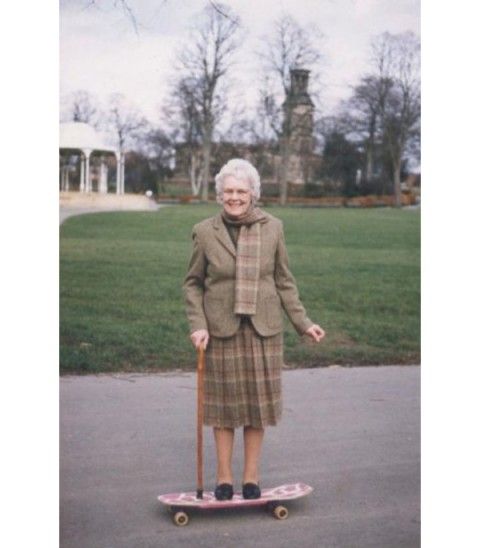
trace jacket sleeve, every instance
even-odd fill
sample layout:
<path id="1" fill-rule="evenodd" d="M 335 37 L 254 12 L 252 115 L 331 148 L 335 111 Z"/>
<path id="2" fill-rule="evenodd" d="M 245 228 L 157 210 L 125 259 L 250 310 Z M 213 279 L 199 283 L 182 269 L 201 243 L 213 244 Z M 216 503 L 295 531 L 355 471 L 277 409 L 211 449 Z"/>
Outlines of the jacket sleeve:
<path id="1" fill-rule="evenodd" d="M 183 291 L 186 308 L 186 313 L 190 328 L 191 333 L 200 329 L 208 329 L 203 305 L 204 285 L 207 263 L 205 254 L 195 227 L 192 233 L 193 245 L 193 249 L 188 269 L 183 285 Z"/>
<path id="2" fill-rule="evenodd" d="M 314 324 L 307 316 L 306 311 L 300 300 L 298 291 L 294 277 L 289 269 L 289 261 L 285 241 L 283 229 L 283 225 L 280 225 L 280 233 L 276 251 L 274 276 L 277 291 L 283 307 L 289 319 L 299 335 L 304 334 L 306 330 Z"/>

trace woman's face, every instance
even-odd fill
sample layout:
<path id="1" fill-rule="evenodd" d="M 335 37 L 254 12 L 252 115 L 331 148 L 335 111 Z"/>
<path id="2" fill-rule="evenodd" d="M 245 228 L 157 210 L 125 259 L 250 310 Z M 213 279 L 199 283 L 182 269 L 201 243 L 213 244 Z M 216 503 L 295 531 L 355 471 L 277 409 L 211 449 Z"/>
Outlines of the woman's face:
<path id="1" fill-rule="evenodd" d="M 247 211 L 252 201 L 252 194 L 250 185 L 248 181 L 240 180 L 233 176 L 227 176 L 224 181 L 223 190 L 223 204 L 225 212 L 230 216 L 235 218 L 240 217 Z"/>

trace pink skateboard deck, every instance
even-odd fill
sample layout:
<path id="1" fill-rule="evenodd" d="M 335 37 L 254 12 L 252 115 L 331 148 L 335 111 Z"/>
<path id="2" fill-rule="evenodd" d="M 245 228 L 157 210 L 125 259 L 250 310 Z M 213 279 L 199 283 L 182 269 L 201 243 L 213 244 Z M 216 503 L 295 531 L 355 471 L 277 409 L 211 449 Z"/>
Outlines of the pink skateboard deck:
<path id="1" fill-rule="evenodd" d="M 288 516 L 288 511 L 286 507 L 280 504 L 282 502 L 297 499 L 307 495 L 313 491 L 312 487 L 303 483 L 297 483 L 282 485 L 274 488 L 262 489 L 262 496 L 258 499 L 243 499 L 241 493 L 235 493 L 232 499 L 223 501 L 216 500 L 213 491 L 204 492 L 203 499 L 198 499 L 195 492 L 191 492 L 173 493 L 161 495 L 157 498 L 160 502 L 170 507 L 173 513 L 173 520 L 176 525 L 187 525 L 189 518 L 186 510 L 193 508 L 206 509 L 214 509 L 235 507 L 268 506 L 271 510 L 277 519 L 286 519 Z"/>

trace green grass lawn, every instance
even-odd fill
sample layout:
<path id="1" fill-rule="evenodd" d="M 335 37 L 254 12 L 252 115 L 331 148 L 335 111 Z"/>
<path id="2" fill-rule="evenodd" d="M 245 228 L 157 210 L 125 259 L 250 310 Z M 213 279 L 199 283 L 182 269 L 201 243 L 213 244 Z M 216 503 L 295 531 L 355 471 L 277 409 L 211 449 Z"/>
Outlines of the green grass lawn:
<path id="1" fill-rule="evenodd" d="M 189 340 L 181 288 L 191 249 L 191 227 L 198 221 L 216 213 L 219 206 L 184 206 L 165 207 L 157 212 L 121 212 L 84 215 L 67 219 L 60 229 L 60 363 L 62 372 L 139 371 L 195 367 L 195 354 Z M 311 319 L 321 325 L 328 335 L 319 346 L 299 337 L 286 321 L 285 362 L 291 366 L 303 366 L 420 363 L 420 216 L 419 211 L 387 210 L 268 208 L 270 212 L 283 220 L 292 271 L 295 275 L 302 300 Z"/>

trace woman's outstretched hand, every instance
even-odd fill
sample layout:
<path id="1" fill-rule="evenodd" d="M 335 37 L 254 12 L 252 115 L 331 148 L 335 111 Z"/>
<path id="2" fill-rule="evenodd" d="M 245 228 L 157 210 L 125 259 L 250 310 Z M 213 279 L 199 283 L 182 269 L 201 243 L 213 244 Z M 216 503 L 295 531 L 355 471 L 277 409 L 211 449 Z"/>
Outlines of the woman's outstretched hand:
<path id="1" fill-rule="evenodd" d="M 209 335 L 208 331 L 204 329 L 200 329 L 191 333 L 190 338 L 195 348 L 198 349 L 203 345 L 203 349 L 206 349 L 209 339 Z"/>
<path id="2" fill-rule="evenodd" d="M 315 324 L 310 327 L 310 328 L 306 330 L 305 334 L 312 338 L 315 342 L 319 342 L 324 338 L 326 334 L 324 330 L 319 326 L 319 325 Z"/>

